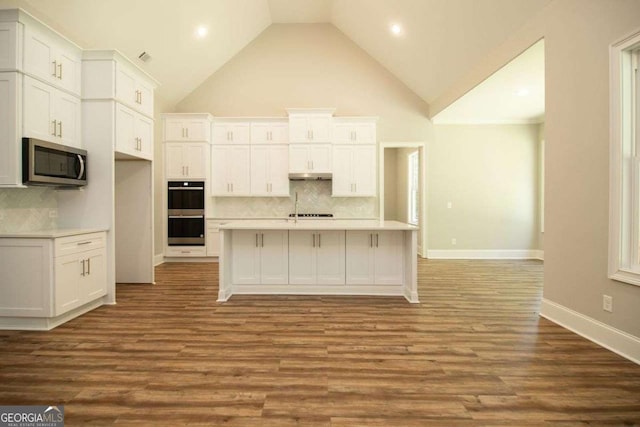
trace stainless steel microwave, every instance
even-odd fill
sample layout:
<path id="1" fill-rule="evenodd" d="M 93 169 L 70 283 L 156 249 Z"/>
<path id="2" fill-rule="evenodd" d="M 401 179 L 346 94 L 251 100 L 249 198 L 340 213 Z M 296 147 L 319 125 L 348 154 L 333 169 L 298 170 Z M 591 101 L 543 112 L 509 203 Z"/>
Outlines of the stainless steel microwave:
<path id="1" fill-rule="evenodd" d="M 87 184 L 87 151 L 81 149 L 30 138 L 23 138 L 22 157 L 22 166 L 23 184 L 28 185 L 33 185 L 65 187 L 83 186 Z"/>

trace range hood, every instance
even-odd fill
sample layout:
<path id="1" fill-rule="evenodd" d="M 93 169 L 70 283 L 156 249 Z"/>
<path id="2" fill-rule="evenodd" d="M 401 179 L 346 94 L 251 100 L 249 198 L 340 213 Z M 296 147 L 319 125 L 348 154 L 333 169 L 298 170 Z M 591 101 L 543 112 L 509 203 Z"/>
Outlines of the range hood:
<path id="1" fill-rule="evenodd" d="M 318 180 L 327 181 L 332 180 L 332 173 L 289 173 L 289 180 L 294 181 L 313 181 Z"/>

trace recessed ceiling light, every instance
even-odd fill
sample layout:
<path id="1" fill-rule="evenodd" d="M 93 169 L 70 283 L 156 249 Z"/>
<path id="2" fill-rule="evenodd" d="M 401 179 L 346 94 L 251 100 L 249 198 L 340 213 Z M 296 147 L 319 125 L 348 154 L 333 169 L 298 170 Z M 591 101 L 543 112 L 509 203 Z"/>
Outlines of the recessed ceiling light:
<path id="1" fill-rule="evenodd" d="M 390 29 L 392 33 L 393 34 L 397 36 L 401 34 L 402 32 L 402 27 L 398 24 L 396 23 L 391 25 Z"/>
<path id="2" fill-rule="evenodd" d="M 199 38 L 203 38 L 208 34 L 208 30 L 207 27 L 203 26 L 199 26 L 196 30 L 196 36 Z"/>
<path id="3" fill-rule="evenodd" d="M 530 93 L 529 89 L 525 88 L 521 88 L 516 91 L 515 90 L 515 95 L 520 96 L 526 96 Z"/>

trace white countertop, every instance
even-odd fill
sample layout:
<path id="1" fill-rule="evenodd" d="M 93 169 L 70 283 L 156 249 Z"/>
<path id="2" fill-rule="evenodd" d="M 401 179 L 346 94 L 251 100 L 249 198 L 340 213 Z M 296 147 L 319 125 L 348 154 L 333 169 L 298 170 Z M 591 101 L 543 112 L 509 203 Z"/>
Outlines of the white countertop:
<path id="1" fill-rule="evenodd" d="M 65 237 L 106 231 L 105 229 L 51 229 L 49 230 L 23 231 L 7 232 L 0 232 L 0 238 L 20 238 L 43 239 L 49 239 Z"/>
<path id="2" fill-rule="evenodd" d="M 281 220 L 241 220 L 233 221 L 220 225 L 219 229 L 268 230 L 268 229 L 275 230 L 418 230 L 418 227 L 408 224 L 395 221 L 385 221 L 382 223 L 377 220 L 371 220 L 321 219 L 300 219 L 297 223 L 293 220 Z"/>

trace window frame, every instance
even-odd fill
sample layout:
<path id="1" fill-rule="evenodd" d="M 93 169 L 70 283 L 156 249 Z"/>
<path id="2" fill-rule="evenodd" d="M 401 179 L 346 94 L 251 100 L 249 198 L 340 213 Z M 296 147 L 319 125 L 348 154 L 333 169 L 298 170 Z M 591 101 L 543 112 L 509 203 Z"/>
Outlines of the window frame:
<path id="1" fill-rule="evenodd" d="M 609 254 L 608 277 L 614 280 L 640 286 L 640 130 L 640 75 L 637 70 L 640 53 L 640 30 L 639 30 L 610 46 L 610 161 Z"/>
<path id="2" fill-rule="evenodd" d="M 419 159 L 419 151 L 417 150 L 407 155 L 408 171 L 408 204 L 407 221 L 409 224 L 417 226 L 419 223 L 419 203 L 420 205 L 419 194 L 420 168 Z"/>

